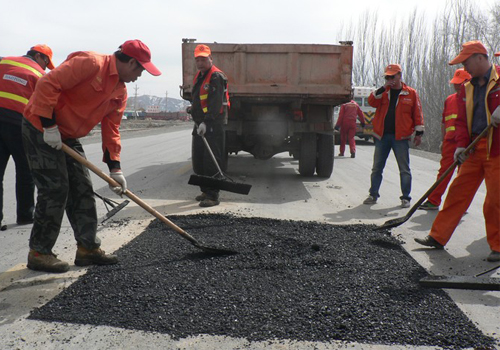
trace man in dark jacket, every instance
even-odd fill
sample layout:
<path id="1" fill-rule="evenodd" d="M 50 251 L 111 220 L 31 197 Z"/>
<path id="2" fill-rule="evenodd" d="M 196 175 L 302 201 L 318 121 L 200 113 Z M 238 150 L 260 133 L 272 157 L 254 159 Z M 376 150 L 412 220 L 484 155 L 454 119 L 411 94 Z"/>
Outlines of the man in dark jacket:
<path id="1" fill-rule="evenodd" d="M 193 170 L 197 175 L 210 176 L 216 175 L 218 171 L 210 154 L 203 141 L 203 136 L 207 141 L 219 165 L 223 163 L 223 156 L 225 141 L 225 133 L 224 126 L 227 122 L 227 108 L 229 99 L 227 89 L 227 79 L 224 73 L 214 65 L 212 61 L 211 51 L 208 46 L 200 44 L 195 49 L 194 54 L 197 67 L 199 71 L 194 80 L 192 94 L 192 105 L 190 109 L 195 125 L 193 130 L 192 155 Z M 219 189 L 200 186 L 202 193 L 195 198 L 200 202 L 200 207 L 212 207 L 220 204 L 219 195 Z"/>

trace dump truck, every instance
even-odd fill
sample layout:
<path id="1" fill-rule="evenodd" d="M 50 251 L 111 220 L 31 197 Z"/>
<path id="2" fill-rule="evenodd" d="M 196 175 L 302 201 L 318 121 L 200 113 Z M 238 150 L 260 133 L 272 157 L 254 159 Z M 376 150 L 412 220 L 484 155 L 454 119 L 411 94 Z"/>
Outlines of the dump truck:
<path id="1" fill-rule="evenodd" d="M 226 162 L 228 154 L 237 154 L 242 151 L 252 154 L 255 158 L 265 160 L 279 153 L 288 152 L 294 159 L 298 159 L 298 171 L 303 176 L 312 176 L 316 173 L 320 177 L 331 177 L 334 161 L 333 108 L 352 99 L 352 61 L 353 51 L 352 42 L 342 42 L 338 45 L 308 44 L 251 44 L 203 43 L 211 48 L 213 63 L 227 75 L 230 100 L 230 106 L 226 128 L 225 150 Z M 193 39 L 183 39 L 182 48 L 182 61 L 183 79 L 181 87 L 181 97 L 190 101 L 194 78 L 197 72 L 193 52 L 198 43 Z"/>

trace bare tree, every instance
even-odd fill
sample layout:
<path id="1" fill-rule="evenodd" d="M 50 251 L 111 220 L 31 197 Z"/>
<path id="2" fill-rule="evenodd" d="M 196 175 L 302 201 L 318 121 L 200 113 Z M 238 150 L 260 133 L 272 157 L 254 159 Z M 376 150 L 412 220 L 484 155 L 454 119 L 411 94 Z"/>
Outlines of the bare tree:
<path id="1" fill-rule="evenodd" d="M 443 105 L 447 96 L 454 92 L 449 83 L 457 66 L 449 67 L 448 62 L 459 53 L 462 43 L 472 40 L 481 40 L 491 54 L 500 50 L 500 0 L 489 9 L 479 5 L 481 1 L 471 0 L 448 0 L 443 11 L 436 16 L 433 23 L 429 23 L 424 13 L 420 13 L 416 7 L 405 19 L 395 15 L 389 24 L 381 23 L 377 12 L 366 11 L 361 14 L 357 24 L 343 25 L 339 40 L 350 40 L 354 41 L 353 84 L 367 86 L 381 86 L 384 67 L 390 63 L 401 63 L 403 70 L 403 81 L 417 90 L 421 99 L 425 118 L 426 130 L 421 148 L 438 152 L 441 139 L 441 125 Z M 492 58 L 493 62 L 498 62 L 498 58 Z"/>

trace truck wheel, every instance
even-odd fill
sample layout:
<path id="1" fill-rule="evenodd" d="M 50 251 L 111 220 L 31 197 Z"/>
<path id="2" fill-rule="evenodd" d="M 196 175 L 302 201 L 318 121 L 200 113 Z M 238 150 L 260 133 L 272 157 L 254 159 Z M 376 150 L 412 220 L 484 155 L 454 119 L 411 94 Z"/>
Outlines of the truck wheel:
<path id="1" fill-rule="evenodd" d="M 299 173 L 303 176 L 313 176 L 315 171 L 316 163 L 317 141 L 317 137 L 316 133 L 303 133 L 302 136 L 300 145 L 299 166 Z"/>
<path id="2" fill-rule="evenodd" d="M 320 134 L 319 133 L 317 143 L 317 153 L 318 153 L 316 161 L 316 172 L 319 177 L 329 178 L 332 174 L 334 163 L 334 138 L 332 135 Z"/>

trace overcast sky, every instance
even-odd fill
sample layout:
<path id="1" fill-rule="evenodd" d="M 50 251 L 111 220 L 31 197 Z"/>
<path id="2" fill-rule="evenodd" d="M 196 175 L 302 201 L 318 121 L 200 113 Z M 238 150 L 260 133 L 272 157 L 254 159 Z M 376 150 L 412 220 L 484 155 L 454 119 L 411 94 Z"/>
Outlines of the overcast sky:
<path id="1" fill-rule="evenodd" d="M 156 78 L 145 72 L 134 84 L 128 84 L 129 96 L 133 96 L 135 83 L 139 87 L 138 95 L 148 94 L 164 97 L 167 90 L 169 97 L 179 98 L 179 86 L 182 82 L 181 57 L 182 38 L 195 38 L 200 42 L 239 43 L 298 43 L 337 44 L 340 22 L 356 21 L 358 15 L 367 9 L 375 12 L 387 22 L 406 15 L 416 8 L 430 17 L 444 9 L 447 0 L 300 0 L 296 1 L 274 0 L 254 0 L 250 1 L 226 0 L 197 1 L 193 0 L 58 0 L 21 0 L 17 1 L 2 1 L 0 16 L 0 56 L 23 55 L 32 45 L 44 43 L 50 46 L 54 52 L 53 61 L 57 67 L 70 52 L 86 50 L 112 54 L 125 40 L 139 39 L 148 45 L 152 52 L 152 61 L 164 73 Z M 476 3 L 494 3 L 500 0 L 482 0 Z M 353 38 L 340 38 L 346 41 Z"/>

